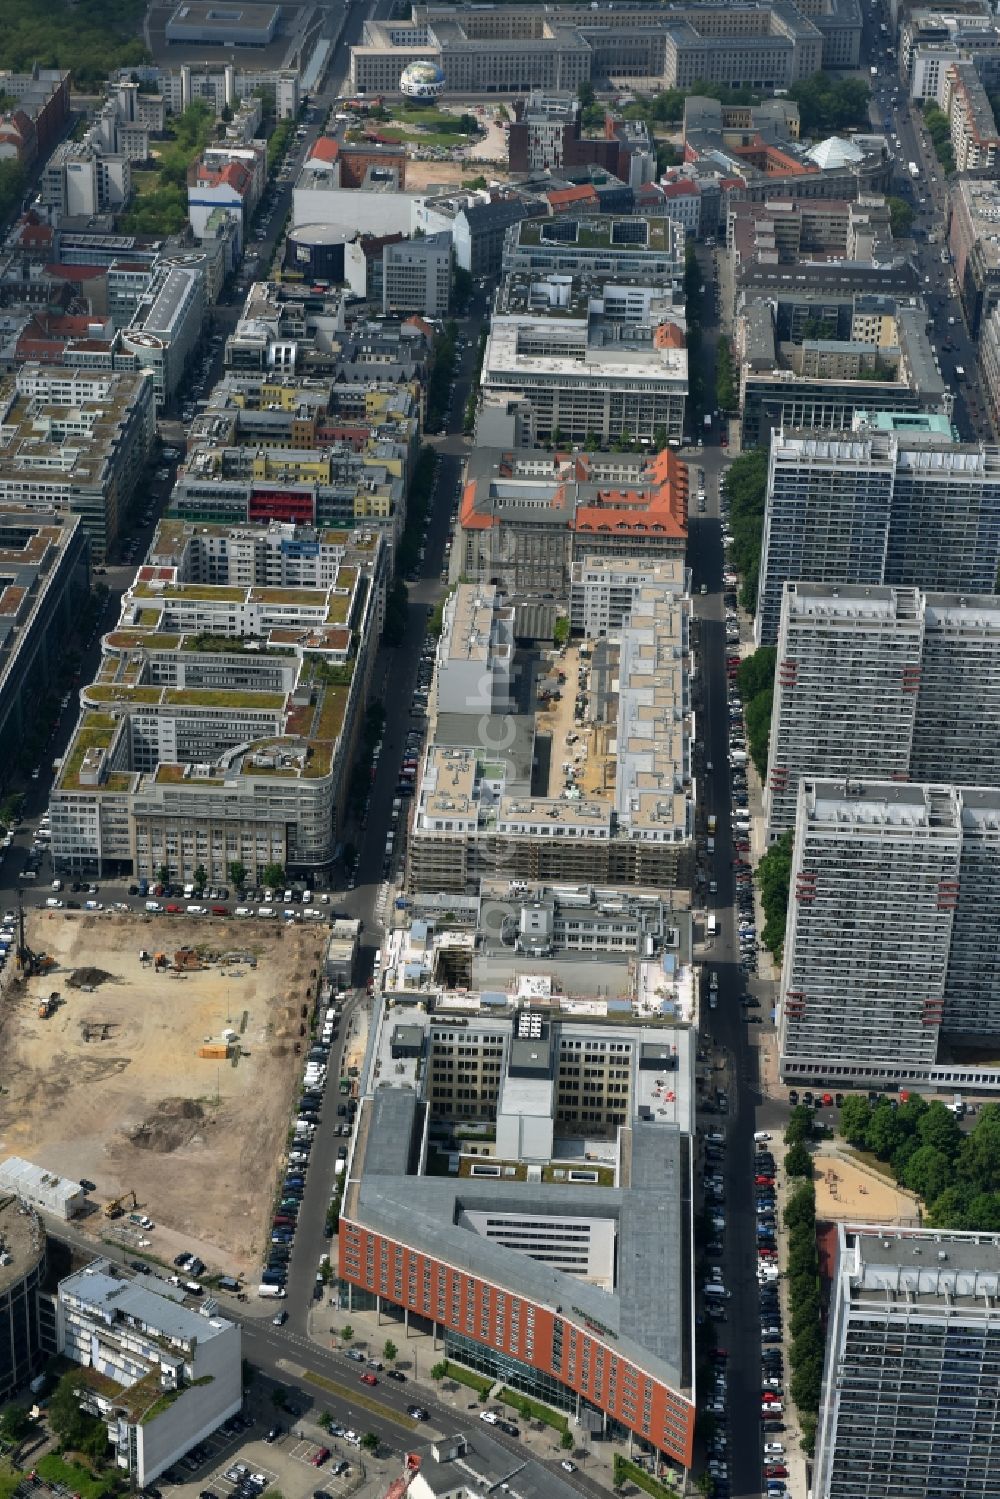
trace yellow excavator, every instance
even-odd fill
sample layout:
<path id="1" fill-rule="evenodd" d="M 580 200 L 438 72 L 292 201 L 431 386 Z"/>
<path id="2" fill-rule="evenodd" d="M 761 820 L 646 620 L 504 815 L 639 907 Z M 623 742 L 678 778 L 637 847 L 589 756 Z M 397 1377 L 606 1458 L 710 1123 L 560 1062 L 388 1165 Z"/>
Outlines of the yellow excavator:
<path id="1" fill-rule="evenodd" d="M 114 1219 L 122 1215 L 126 1207 L 133 1211 L 137 1209 L 138 1205 L 137 1198 L 134 1190 L 131 1189 L 105 1205 L 104 1212 L 105 1218 Z"/>

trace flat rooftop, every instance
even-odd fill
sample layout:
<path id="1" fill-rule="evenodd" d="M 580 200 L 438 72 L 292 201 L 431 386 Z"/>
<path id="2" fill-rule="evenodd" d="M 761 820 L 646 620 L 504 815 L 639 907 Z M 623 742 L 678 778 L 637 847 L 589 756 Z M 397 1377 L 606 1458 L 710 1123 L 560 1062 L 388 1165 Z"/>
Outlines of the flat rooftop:
<path id="1" fill-rule="evenodd" d="M 0 1263 L 0 1296 L 28 1275 L 43 1258 L 45 1246 L 45 1233 L 40 1221 L 33 1211 L 20 1205 L 16 1198 L 6 1195 L 0 1207 L 0 1240 L 7 1263 Z"/>
<path id="2" fill-rule="evenodd" d="M 931 1230 L 894 1230 L 840 1225 L 840 1241 L 849 1248 L 841 1263 L 841 1272 L 849 1277 L 853 1300 L 899 1306 L 901 1311 L 910 1302 L 919 1307 L 937 1304 L 943 1307 L 979 1304 L 984 1311 L 995 1306 L 1000 1293 L 1000 1236 Z"/>
<path id="3" fill-rule="evenodd" d="M 221 1316 L 206 1317 L 118 1275 L 118 1268 L 105 1259 L 96 1259 L 89 1266 L 60 1282 L 60 1292 L 77 1298 L 85 1306 L 90 1308 L 98 1319 L 110 1323 L 132 1319 L 150 1333 L 158 1333 L 169 1340 L 185 1345 L 204 1343 L 233 1327 L 233 1323 Z"/>

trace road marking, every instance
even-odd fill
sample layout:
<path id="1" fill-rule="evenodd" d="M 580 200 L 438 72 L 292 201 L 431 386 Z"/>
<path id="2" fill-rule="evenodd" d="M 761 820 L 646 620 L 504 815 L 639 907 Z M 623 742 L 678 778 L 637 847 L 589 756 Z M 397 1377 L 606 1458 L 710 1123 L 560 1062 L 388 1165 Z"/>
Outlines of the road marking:
<path id="1" fill-rule="evenodd" d="M 311 1370 L 304 1370 L 302 1376 L 305 1380 L 316 1385 L 337 1397 L 358 1405 L 374 1414 L 412 1431 L 418 1430 L 420 1424 L 411 1418 L 358 1391 L 356 1387 L 349 1387 Z"/>

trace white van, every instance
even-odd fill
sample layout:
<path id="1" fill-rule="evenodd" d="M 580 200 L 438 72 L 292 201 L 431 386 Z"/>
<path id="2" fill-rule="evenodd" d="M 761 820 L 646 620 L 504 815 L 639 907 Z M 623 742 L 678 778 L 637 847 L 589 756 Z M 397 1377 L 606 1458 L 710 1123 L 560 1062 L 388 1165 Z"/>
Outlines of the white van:
<path id="1" fill-rule="evenodd" d="M 755 1142 L 769 1142 L 772 1138 L 770 1132 L 763 1130 L 755 1132 L 753 1137 Z"/>
<path id="2" fill-rule="evenodd" d="M 718 1299 L 730 1299 L 732 1293 L 723 1286 L 719 1284 L 711 1283 L 704 1286 L 704 1296 Z"/>
<path id="3" fill-rule="evenodd" d="M 258 1296 L 262 1298 L 284 1298 L 286 1294 L 285 1288 L 277 1285 L 266 1284 L 261 1283 L 258 1288 Z"/>

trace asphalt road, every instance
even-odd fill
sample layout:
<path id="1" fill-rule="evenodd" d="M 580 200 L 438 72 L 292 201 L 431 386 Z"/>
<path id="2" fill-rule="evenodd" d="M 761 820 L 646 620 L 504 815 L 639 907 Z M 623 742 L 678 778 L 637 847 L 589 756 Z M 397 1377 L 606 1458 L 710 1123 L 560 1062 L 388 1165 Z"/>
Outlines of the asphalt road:
<path id="1" fill-rule="evenodd" d="M 908 99 L 907 84 L 900 79 L 896 58 L 888 57 L 887 40 L 879 32 L 881 9 L 873 10 L 862 6 L 864 21 L 862 52 L 877 68 L 870 113 L 873 127 L 899 138 L 892 191 L 910 203 L 916 214 L 914 226 L 921 234 L 906 245 L 921 276 L 921 287 L 931 318 L 931 337 L 943 374 L 955 398 L 953 420 L 963 440 L 994 440 L 986 403 L 978 380 L 978 359 L 975 344 L 968 331 L 960 298 L 950 285 L 954 270 L 950 260 L 942 263 L 942 250 L 947 248 L 948 207 L 945 175 L 923 124 L 922 112 Z M 911 161 L 917 165 L 920 175 L 914 180 L 907 167 Z M 934 232 L 937 243 L 930 243 L 926 235 Z M 955 374 L 960 366 L 964 371 L 964 379 Z"/>
<path id="2" fill-rule="evenodd" d="M 698 1337 L 730 1350 L 725 1416 L 716 1417 L 718 1428 L 727 1432 L 730 1494 L 749 1497 L 761 1493 L 760 1342 L 756 1272 L 756 1221 L 751 1168 L 756 1107 L 762 1102 L 756 1050 L 738 1000 L 748 987 L 739 965 L 732 841 L 732 805 L 728 763 L 729 729 L 723 584 L 724 556 L 718 487 L 729 459 L 718 443 L 720 427 L 715 421 L 705 447 L 688 458 L 705 472 L 706 510 L 701 515 L 691 506 L 688 555 L 700 649 L 700 699 L 696 704 L 699 746 L 697 772 L 706 795 L 705 815 L 716 815 L 715 853 L 702 867 L 706 879 L 718 882 L 717 894 L 705 897 L 718 918 L 718 935 L 706 943 L 705 966 L 718 974 L 718 1008 L 703 1008 L 700 1048 L 711 1071 L 711 1089 L 724 1083 L 728 1101 L 727 1114 L 699 1115 L 700 1131 L 723 1130 L 726 1136 L 723 1256 L 721 1262 L 724 1284 L 731 1293 L 724 1322 L 707 1321 Z M 714 312 L 715 256 L 701 246 L 698 255 L 704 282 L 702 356 L 706 405 L 714 403 L 715 351 L 720 329 Z M 756 1039 L 760 1039 L 764 1027 L 755 1027 Z"/>

